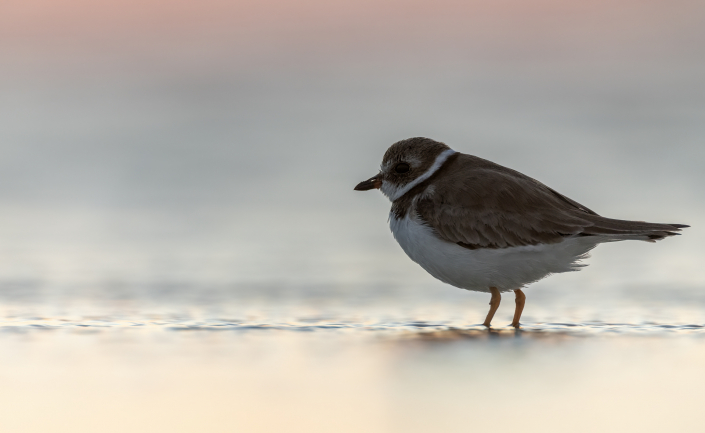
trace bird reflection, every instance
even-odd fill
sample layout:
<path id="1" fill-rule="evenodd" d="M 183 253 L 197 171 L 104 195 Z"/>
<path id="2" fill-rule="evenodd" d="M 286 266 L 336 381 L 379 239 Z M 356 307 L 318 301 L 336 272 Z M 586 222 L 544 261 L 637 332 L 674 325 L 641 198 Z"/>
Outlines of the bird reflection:
<path id="1" fill-rule="evenodd" d="M 404 338 L 416 341 L 427 342 L 447 342 L 467 340 L 507 340 L 530 339 L 553 340 L 558 341 L 577 336 L 576 334 L 565 331 L 557 331 L 535 330 L 517 329 L 509 327 L 505 329 L 492 328 L 488 329 L 473 329 L 451 328 L 443 330 L 412 332 L 406 334 Z"/>

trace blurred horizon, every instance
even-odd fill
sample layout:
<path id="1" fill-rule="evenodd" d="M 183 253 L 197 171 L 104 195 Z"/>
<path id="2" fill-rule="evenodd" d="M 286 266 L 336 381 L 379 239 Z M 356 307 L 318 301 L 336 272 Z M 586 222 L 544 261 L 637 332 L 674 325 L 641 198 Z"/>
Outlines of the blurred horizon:
<path id="1" fill-rule="evenodd" d="M 425 135 L 523 172 L 609 217 L 692 224 L 685 236 L 650 247 L 626 244 L 603 247 L 596 251 L 600 266 L 620 262 L 641 271 L 641 282 L 670 281 L 657 262 L 678 270 L 681 284 L 701 284 L 702 278 L 691 270 L 700 257 L 704 147 L 705 75 L 703 4 L 687 1 L 669 3 L 628 1 L 567 4 L 559 1 L 443 2 L 224 2 L 11 1 L 0 4 L 0 132 L 0 203 L 1 277 L 12 281 L 97 278 L 185 278 L 227 281 L 393 281 L 436 283 L 405 258 L 386 228 L 388 205 L 380 195 L 353 193 L 352 186 L 375 173 L 384 150 L 396 140 Z M 150 277 L 155 262 L 171 263 Z M 196 259 L 204 272 L 185 271 Z M 616 278 L 616 267 L 603 272 Z"/>

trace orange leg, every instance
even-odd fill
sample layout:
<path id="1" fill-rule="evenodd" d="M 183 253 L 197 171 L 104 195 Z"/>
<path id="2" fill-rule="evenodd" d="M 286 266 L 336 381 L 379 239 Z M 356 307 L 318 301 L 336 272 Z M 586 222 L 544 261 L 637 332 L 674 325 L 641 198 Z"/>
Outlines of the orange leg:
<path id="1" fill-rule="evenodd" d="M 516 303 L 516 307 L 514 316 L 513 321 L 511 325 L 516 328 L 520 327 L 519 321 L 525 304 L 526 296 L 521 290 L 515 290 L 516 297 L 515 301 Z"/>
<path id="2" fill-rule="evenodd" d="M 492 295 L 491 300 L 489 304 L 490 308 L 489 312 L 483 325 L 489 328 L 494 315 L 497 310 L 499 306 L 501 301 L 501 297 L 500 293 L 498 289 L 494 287 L 490 287 L 490 291 Z"/>

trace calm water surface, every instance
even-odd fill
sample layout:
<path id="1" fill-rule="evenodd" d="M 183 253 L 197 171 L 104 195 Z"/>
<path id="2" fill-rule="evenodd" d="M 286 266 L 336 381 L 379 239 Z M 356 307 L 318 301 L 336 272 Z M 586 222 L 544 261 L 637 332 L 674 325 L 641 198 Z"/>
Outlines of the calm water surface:
<path id="1" fill-rule="evenodd" d="M 530 291 L 522 330 L 509 327 L 514 300 L 507 296 L 490 332 L 479 325 L 487 309 L 487 296 L 438 286 L 318 286 L 312 287 L 148 284 L 138 289 L 130 286 L 63 288 L 60 292 L 27 287 L 3 299 L 0 326 L 0 379 L 4 385 L 0 400 L 6 411 L 2 425 L 10 431 L 198 431 L 404 432 L 529 431 L 626 432 L 699 431 L 705 420 L 699 408 L 703 400 L 705 349 L 705 300 L 683 290 L 674 302 L 663 298 L 661 290 L 592 294 L 539 287 Z"/>

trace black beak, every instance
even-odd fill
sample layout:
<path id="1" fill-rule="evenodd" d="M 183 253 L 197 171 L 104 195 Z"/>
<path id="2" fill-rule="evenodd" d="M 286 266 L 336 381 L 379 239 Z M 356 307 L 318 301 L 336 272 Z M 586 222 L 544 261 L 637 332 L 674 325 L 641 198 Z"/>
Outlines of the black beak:
<path id="1" fill-rule="evenodd" d="M 354 190 L 359 191 L 365 191 L 373 189 L 379 189 L 382 185 L 381 174 L 379 174 L 367 180 L 362 182 L 355 186 Z"/>

